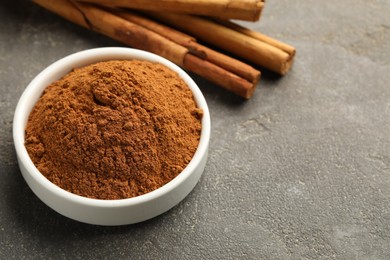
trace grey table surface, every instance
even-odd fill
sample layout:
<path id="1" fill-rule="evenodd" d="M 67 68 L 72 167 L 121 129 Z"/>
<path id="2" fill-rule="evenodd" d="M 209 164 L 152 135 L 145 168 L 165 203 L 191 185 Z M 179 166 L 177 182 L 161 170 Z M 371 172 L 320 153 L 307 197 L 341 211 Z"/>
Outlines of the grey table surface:
<path id="1" fill-rule="evenodd" d="M 212 133 L 208 162 L 202 178 L 191 194 L 177 206 L 163 215 L 139 224 L 117 227 L 103 227 L 79 223 L 59 215 L 41 202 L 32 192 L 23 179 L 18 168 L 12 137 L 12 124 L 14 109 L 22 92 L 35 75 L 52 62 L 69 54 L 89 48 L 122 45 L 101 35 L 87 31 L 48 12 L 28 1 L 6 0 L 0 3 L 0 251 L 0 259 L 346 259 L 390 259 L 390 9 L 390 1 L 386 0 L 299 0 L 295 1 L 283 0 L 267 2 L 260 23 L 243 23 L 249 27 L 291 44 L 297 48 L 297 56 L 293 68 L 288 75 L 280 78 L 265 72 L 253 98 L 246 102 L 196 76 L 192 76 L 202 89 L 211 111 Z"/>

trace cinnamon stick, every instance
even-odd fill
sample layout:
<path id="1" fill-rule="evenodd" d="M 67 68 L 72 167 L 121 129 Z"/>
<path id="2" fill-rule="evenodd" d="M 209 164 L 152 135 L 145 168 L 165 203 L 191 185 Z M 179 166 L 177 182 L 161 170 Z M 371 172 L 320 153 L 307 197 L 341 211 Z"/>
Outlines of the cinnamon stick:
<path id="1" fill-rule="evenodd" d="M 191 53 L 200 58 L 208 61 L 255 84 L 258 82 L 260 76 L 260 72 L 247 64 L 223 54 L 197 43 L 195 38 L 174 29 L 158 23 L 139 14 L 130 11 L 116 10 L 115 13 L 121 17 L 136 24 L 140 25 L 157 33 L 187 48 Z"/>
<path id="2" fill-rule="evenodd" d="M 78 3 L 68 0 L 33 0 L 34 2 L 51 11 L 69 20 L 89 29 L 99 32 L 131 46 L 158 54 L 187 69 L 211 81 L 216 84 L 237 94 L 247 99 L 251 97 L 257 84 L 248 81 L 220 67 L 205 60 L 196 57 L 189 53 L 188 49 L 150 30 L 135 24 L 107 11 L 92 5 L 82 3 Z"/>
<path id="3" fill-rule="evenodd" d="M 219 23 L 234 30 L 249 36 L 258 40 L 264 42 L 277 48 L 289 54 L 292 58 L 294 57 L 296 53 L 296 49 L 292 46 L 288 44 L 282 42 L 268 36 L 259 32 L 249 29 L 237 24 L 227 20 L 217 20 Z"/>
<path id="4" fill-rule="evenodd" d="M 203 18 L 195 16 L 182 14 L 167 13 L 147 12 L 153 17 L 208 43 L 221 48 L 250 61 L 256 64 L 283 75 L 287 73 L 292 66 L 294 54 L 296 52 L 290 53 L 286 52 L 276 45 L 272 45 L 268 42 L 259 40 L 242 32 L 233 29 L 216 22 Z"/>
<path id="5" fill-rule="evenodd" d="M 151 10 L 155 11 L 194 14 L 209 16 L 225 19 L 235 19 L 251 21 L 258 21 L 264 5 L 264 0 L 79 0 L 81 1 L 114 7 L 123 7 L 144 10 Z"/>
<path id="6" fill-rule="evenodd" d="M 254 84 L 210 62 L 201 59 L 189 53 L 185 56 L 184 63 L 184 68 L 185 68 L 216 84 L 222 84 L 224 88 L 248 100 L 253 94 L 256 88 L 256 84 Z"/>

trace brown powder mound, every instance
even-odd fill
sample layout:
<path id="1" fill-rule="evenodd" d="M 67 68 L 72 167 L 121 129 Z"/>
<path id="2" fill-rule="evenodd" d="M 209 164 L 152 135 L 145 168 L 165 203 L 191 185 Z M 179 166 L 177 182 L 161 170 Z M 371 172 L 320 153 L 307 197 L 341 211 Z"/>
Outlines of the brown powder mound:
<path id="1" fill-rule="evenodd" d="M 122 199 L 141 195 L 159 188 L 174 178 L 187 166 L 196 150 L 200 136 L 202 111 L 196 107 L 192 93 L 183 80 L 174 72 L 162 65 L 144 61 L 132 60 L 130 61 L 107 61 L 76 69 L 57 81 L 48 86 L 30 114 L 26 129 L 26 140 L 25 145 L 32 160 L 42 174 L 52 182 L 65 190 L 85 197 L 101 199 Z"/>

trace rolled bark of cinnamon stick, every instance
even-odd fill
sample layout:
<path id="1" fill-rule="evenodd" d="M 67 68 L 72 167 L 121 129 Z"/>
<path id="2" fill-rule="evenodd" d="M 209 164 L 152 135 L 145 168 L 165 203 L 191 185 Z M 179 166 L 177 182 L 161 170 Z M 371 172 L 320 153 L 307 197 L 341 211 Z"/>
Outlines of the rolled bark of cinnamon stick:
<path id="1" fill-rule="evenodd" d="M 81 1 L 114 7 L 123 7 L 135 9 L 160 11 L 165 12 L 165 11 L 179 13 L 195 14 L 215 17 L 223 19 L 235 19 L 251 21 L 258 21 L 264 5 L 264 0 L 78 0 Z"/>
<path id="2" fill-rule="evenodd" d="M 205 60 L 197 58 L 188 52 L 188 49 L 154 32 L 143 27 L 130 22 L 114 14 L 92 5 L 82 3 L 78 3 L 67 0 L 33 0 L 34 2 L 51 11 L 69 20 L 89 29 L 99 32 L 119 41 L 134 47 L 158 54 L 187 69 L 234 93 L 247 99 L 251 97 L 257 84 L 248 81 L 220 67 Z"/>
<path id="3" fill-rule="evenodd" d="M 277 46 L 272 45 L 268 42 L 259 40 L 242 32 L 233 29 L 216 22 L 203 18 L 191 15 L 168 13 L 147 12 L 148 14 L 157 19 L 208 43 L 221 48 L 256 64 L 282 75 L 286 74 L 288 72 L 292 65 L 295 52 L 289 53 L 281 49 Z"/>

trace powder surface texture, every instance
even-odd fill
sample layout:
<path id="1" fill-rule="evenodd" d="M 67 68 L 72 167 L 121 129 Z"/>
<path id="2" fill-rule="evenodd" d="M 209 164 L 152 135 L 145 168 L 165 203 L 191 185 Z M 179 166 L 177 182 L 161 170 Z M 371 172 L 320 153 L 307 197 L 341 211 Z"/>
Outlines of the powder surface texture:
<path id="1" fill-rule="evenodd" d="M 53 183 L 66 190 L 85 197 L 100 199 L 123 199 L 141 195 L 159 188 L 174 178 L 187 166 L 195 152 L 200 139 L 202 110 L 197 108 L 191 91 L 186 84 L 175 72 L 160 64 L 137 60 L 114 60 L 94 64 L 86 67 L 76 69 L 47 87 L 31 113 L 27 124 L 25 145 L 32 160 L 43 175 Z"/>

